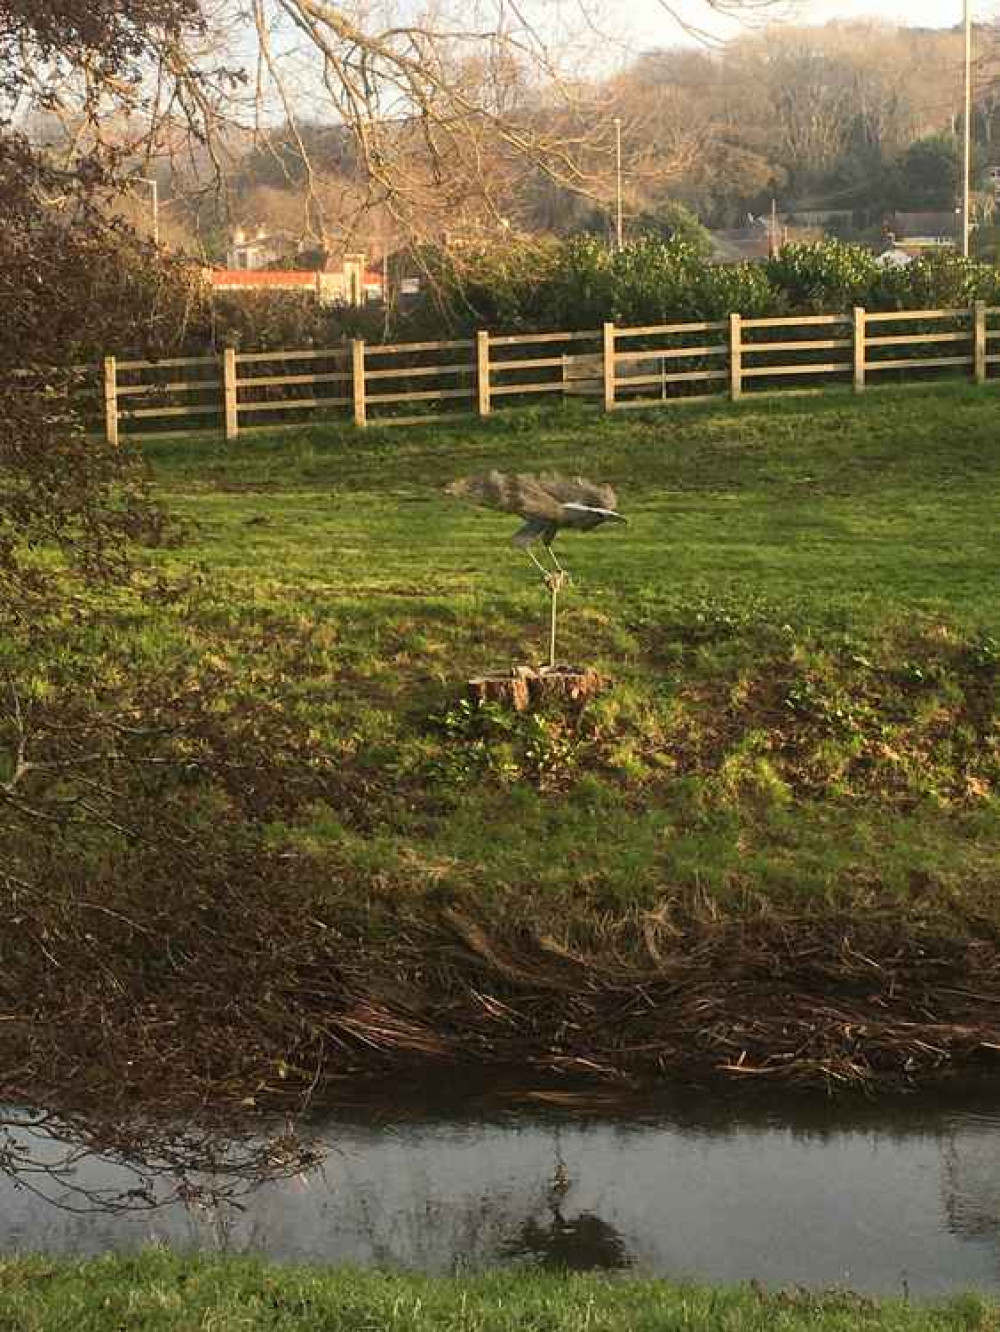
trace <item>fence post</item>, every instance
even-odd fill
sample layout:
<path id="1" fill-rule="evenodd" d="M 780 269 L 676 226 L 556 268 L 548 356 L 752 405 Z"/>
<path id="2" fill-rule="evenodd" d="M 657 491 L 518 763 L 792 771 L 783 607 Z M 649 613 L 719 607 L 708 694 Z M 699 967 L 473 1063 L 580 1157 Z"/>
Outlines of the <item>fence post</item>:
<path id="1" fill-rule="evenodd" d="M 119 442 L 117 382 L 116 360 L 114 356 L 105 356 L 104 361 L 104 390 L 105 412 L 105 426 L 107 442 L 113 446 L 117 446 Z"/>
<path id="2" fill-rule="evenodd" d="M 351 345 L 352 353 L 352 377 L 354 424 L 358 427 L 363 428 L 367 425 L 365 380 L 365 344 L 363 339 L 352 339 Z"/>
<path id="3" fill-rule="evenodd" d="M 853 359 L 853 388 L 855 393 L 863 393 L 865 386 L 866 362 L 866 310 L 862 307 L 853 307 L 853 333 L 852 337 Z"/>
<path id="4" fill-rule="evenodd" d="M 224 348 L 223 357 L 223 373 L 225 420 L 225 439 L 230 440 L 236 438 L 239 432 L 238 417 L 238 399 L 236 353 L 234 348 Z"/>
<path id="5" fill-rule="evenodd" d="M 742 349 L 741 314 L 732 312 L 729 317 L 729 359 L 730 381 L 730 397 L 734 402 L 742 397 Z"/>
<path id="6" fill-rule="evenodd" d="M 614 409 L 616 400 L 615 335 L 615 326 L 613 322 L 604 322 L 603 327 L 603 389 L 604 409 L 607 413 Z"/>
<path id="7" fill-rule="evenodd" d="M 974 333 L 973 356 L 974 379 L 977 384 L 982 384 L 986 382 L 986 306 L 984 301 L 976 300 L 973 305 L 973 327 Z"/>
<path id="8" fill-rule="evenodd" d="M 490 367 L 489 334 L 487 330 L 478 330 L 476 336 L 477 378 L 478 396 L 478 413 L 481 418 L 489 415 L 491 410 L 490 383 Z"/>

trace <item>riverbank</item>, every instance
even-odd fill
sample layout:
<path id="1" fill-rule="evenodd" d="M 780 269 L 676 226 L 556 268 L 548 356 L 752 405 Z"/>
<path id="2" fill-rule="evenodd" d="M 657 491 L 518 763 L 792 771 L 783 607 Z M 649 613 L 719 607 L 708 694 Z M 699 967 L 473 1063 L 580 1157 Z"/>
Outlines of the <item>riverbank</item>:
<path id="1" fill-rule="evenodd" d="M 404 1329 L 408 1332 L 585 1332 L 656 1332 L 684 1328 L 707 1332 L 808 1332 L 971 1332 L 996 1326 L 1000 1305 L 970 1294 L 936 1306 L 873 1300 L 848 1294 L 768 1293 L 753 1288 L 717 1289 L 646 1280 L 517 1273 L 458 1279 L 278 1267 L 253 1260 L 185 1258 L 150 1250 L 141 1256 L 70 1262 L 43 1257 L 0 1260 L 0 1322 L 8 1332 L 104 1332 L 111 1327 L 141 1327 L 148 1332 L 183 1332 L 210 1327 L 216 1332 L 243 1329 L 350 1332 Z"/>
<path id="2" fill-rule="evenodd" d="M 674 409 L 627 420 L 570 409 L 398 434 L 322 429 L 240 440 L 163 440 L 144 449 L 155 491 L 180 525 L 125 590 L 80 595 L 0 651 L 8 683 L 0 724 L 8 771 L 19 775 L 0 825 L 0 1093 L 34 1104 L 240 1107 L 350 1096 L 363 1079 L 519 1069 L 528 1081 L 762 1080 L 821 1088 L 899 1086 L 993 1068 L 1000 1051 L 1000 550 L 995 539 L 1000 458 L 993 390 L 943 389 Z M 516 519 L 456 505 L 441 492 L 454 476 L 490 467 L 581 472 L 616 485 L 630 526 L 559 541 L 576 583 L 564 599 L 561 656 L 597 668 L 610 682 L 599 698 L 523 717 L 463 701 L 468 678 L 545 651 L 545 588 L 509 539 Z"/>

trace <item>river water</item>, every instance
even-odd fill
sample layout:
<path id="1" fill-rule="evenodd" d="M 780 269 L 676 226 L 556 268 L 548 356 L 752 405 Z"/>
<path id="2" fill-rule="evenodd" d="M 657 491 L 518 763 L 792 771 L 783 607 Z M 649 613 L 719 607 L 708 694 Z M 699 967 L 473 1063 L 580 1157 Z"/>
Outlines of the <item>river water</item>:
<path id="1" fill-rule="evenodd" d="M 57 1178 L 0 1176 L 0 1250 L 92 1254 L 162 1242 L 178 1248 L 262 1253 L 275 1260 L 345 1263 L 447 1274 L 519 1263 L 585 1269 L 625 1270 L 719 1283 L 756 1279 L 768 1286 L 848 1287 L 865 1293 L 934 1296 L 969 1289 L 1000 1291 L 1000 1095 L 943 1101 L 924 1096 L 884 1103 L 735 1100 L 699 1094 L 624 1115 L 469 1109 L 404 1114 L 352 1112 L 311 1124 L 306 1131 L 323 1153 L 322 1164 L 309 1173 L 263 1185 L 243 1198 L 239 1207 L 167 1206 L 138 1214 L 83 1205 L 84 1191 L 126 1190 L 139 1179 L 126 1166 L 86 1155 Z M 43 1133 L 31 1141 L 35 1162 L 59 1159 Z"/>

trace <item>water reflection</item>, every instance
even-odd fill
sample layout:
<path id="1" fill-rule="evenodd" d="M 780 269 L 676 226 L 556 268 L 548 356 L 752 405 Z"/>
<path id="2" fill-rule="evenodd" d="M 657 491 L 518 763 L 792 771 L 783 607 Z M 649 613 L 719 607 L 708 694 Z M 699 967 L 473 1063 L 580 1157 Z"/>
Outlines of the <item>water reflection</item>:
<path id="1" fill-rule="evenodd" d="M 139 1214 L 158 1211 L 173 1204 L 217 1214 L 223 1206 L 235 1209 L 239 1199 L 280 1178 L 321 1167 L 322 1157 L 289 1124 L 273 1124 L 264 1132 L 205 1125 L 167 1124 L 138 1118 L 84 1117 L 15 1106 L 0 1106 L 0 1179 L 57 1212 L 80 1217 Z"/>
<path id="2" fill-rule="evenodd" d="M 543 1268 L 566 1271 L 609 1271 L 625 1269 L 634 1263 L 617 1228 L 589 1210 L 573 1215 L 565 1215 L 567 1198 L 572 1190 L 572 1182 L 560 1151 L 546 1195 L 547 1218 L 529 1216 L 518 1228 L 513 1238 L 504 1245 L 501 1252 L 504 1258 L 530 1261 Z"/>
<path id="3" fill-rule="evenodd" d="M 943 1209 L 949 1230 L 957 1236 L 976 1241 L 988 1240 L 997 1242 L 1000 1237 L 1000 1133 L 995 1122 L 972 1118 L 962 1126 L 961 1132 L 950 1131 L 942 1142 L 941 1152 Z"/>
<path id="4" fill-rule="evenodd" d="M 125 1194 L 136 1182 L 164 1206 L 135 1215 L 119 1210 L 77 1218 L 0 1175 L 0 1250 L 39 1248 L 85 1254 L 161 1241 L 178 1247 L 262 1251 L 276 1258 L 392 1267 L 446 1273 L 514 1263 L 571 1269 L 624 1269 L 711 1281 L 761 1280 L 765 1285 L 845 1286 L 871 1293 L 941 1294 L 970 1287 L 1000 1290 L 1000 1109 L 986 1101 L 857 1104 L 725 1102 L 716 1097 L 686 1097 L 658 1109 L 647 1107 L 629 1119 L 471 1110 L 442 1116 L 440 1109 L 379 1123 L 371 1113 L 343 1114 L 311 1127 L 325 1153 L 322 1168 L 291 1173 L 241 1197 L 185 1204 L 169 1171 L 134 1170 L 125 1160 L 84 1153 L 59 1178 L 59 1184 L 97 1198 L 102 1190 Z"/>

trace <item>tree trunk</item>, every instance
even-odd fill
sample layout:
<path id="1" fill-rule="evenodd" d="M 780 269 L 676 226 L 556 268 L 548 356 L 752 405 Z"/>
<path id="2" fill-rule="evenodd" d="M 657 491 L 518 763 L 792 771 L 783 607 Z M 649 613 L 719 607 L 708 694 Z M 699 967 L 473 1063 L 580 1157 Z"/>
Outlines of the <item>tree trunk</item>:
<path id="1" fill-rule="evenodd" d="M 468 695 L 475 704 L 495 703 L 507 706 L 517 712 L 532 711 L 553 702 L 570 703 L 581 706 L 605 687 L 608 681 L 594 670 L 563 665 L 552 668 L 513 667 L 508 673 L 479 677 L 468 682 Z"/>

